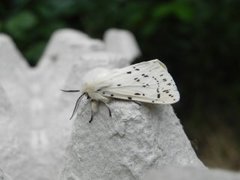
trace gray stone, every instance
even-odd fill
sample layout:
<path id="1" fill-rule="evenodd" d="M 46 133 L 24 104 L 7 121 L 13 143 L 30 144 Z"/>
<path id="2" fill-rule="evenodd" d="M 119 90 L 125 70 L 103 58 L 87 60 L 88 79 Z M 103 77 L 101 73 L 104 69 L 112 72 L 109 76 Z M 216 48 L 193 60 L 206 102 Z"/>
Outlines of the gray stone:
<path id="1" fill-rule="evenodd" d="M 30 92 L 28 86 L 28 78 L 30 74 L 30 69 L 26 62 L 16 48 L 14 44 L 10 38 L 6 35 L 0 34 L 0 80 L 1 88 L 0 93 L 2 97 L 0 99 L 1 112 L 0 119 L 1 126 L 0 127 L 0 167 L 7 171 L 14 178 L 18 177 L 20 180 L 25 171 L 25 170 L 29 168 L 28 164 L 29 158 L 29 149 L 27 145 L 28 143 L 28 133 L 30 128 L 29 109 L 29 104 Z"/>
<path id="2" fill-rule="evenodd" d="M 18 130 L 22 129 L 21 124 L 19 127 L 19 125 L 15 118 L 18 113 L 16 109 L 11 104 L 6 92 L 0 84 L 0 153 L 0 168 L 4 169 L 14 177 L 19 175 L 23 169 L 19 168 L 25 163 L 25 159 L 22 155 L 21 151 L 19 148 L 19 141 L 18 136 L 19 137 Z M 2 177 L 0 176 L 2 178 L 8 179 L 1 170 L 0 175 L 2 172 Z"/>
<path id="3" fill-rule="evenodd" d="M 12 112 L 12 108 L 8 97 L 7 96 L 7 95 L 1 84 L 0 85 L 0 115 L 1 119 L 0 117 L 0 122 L 3 123 L 6 123 L 9 119 L 12 113 L 11 110 Z M 1 125 L 0 127 L 3 127 L 5 124 L 4 125 L 2 124 Z"/>
<path id="4" fill-rule="evenodd" d="M 123 55 L 110 52 L 104 51 L 100 51 L 102 52 L 97 52 L 85 53 L 80 57 L 82 58 L 81 60 L 85 68 L 85 69 L 90 70 L 98 67 L 102 67 L 115 68 L 125 67 L 125 66 L 129 65 L 129 60 L 125 57 Z"/>
<path id="5" fill-rule="evenodd" d="M 28 98 L 28 97 L 27 78 L 29 74 L 30 69 L 25 60 L 19 52 L 11 39 L 11 38 L 4 34 L 0 34 L 0 82 L 1 84 L 4 88 L 9 98 L 9 99 L 13 104 L 16 103 L 19 107 L 24 108 L 24 104 L 28 103 L 26 102 Z"/>
<path id="6" fill-rule="evenodd" d="M 190 167 L 164 167 L 162 168 L 157 170 L 153 170 L 147 173 L 141 180 L 189 180 L 193 180 L 191 179 L 198 180 L 239 180 L 240 178 L 240 174 L 235 172 L 225 171 L 227 170 L 213 169 L 202 168 Z"/>
<path id="7" fill-rule="evenodd" d="M 0 139 L 0 168 L 2 168 L 11 175 L 13 179 L 24 180 L 36 179 L 35 180 L 49 179 L 53 180 L 58 178 L 66 146 L 65 144 L 61 142 L 62 146 L 59 146 L 61 136 L 57 137 L 58 134 L 64 134 L 64 129 L 58 129 L 57 133 L 52 131 L 52 126 L 57 127 L 56 122 L 52 123 L 50 118 L 57 117 L 48 112 L 53 112 L 54 108 L 48 105 L 45 96 L 40 79 L 41 75 L 34 72 L 35 69 L 31 71 L 19 54 L 14 45 L 7 36 L 0 36 L 0 58 L 0 85 Z M 53 113 L 57 114 L 56 111 Z M 56 144 L 56 139 L 58 140 Z"/>
<path id="8" fill-rule="evenodd" d="M 102 41 L 101 41 L 97 39 L 92 39 L 87 35 L 86 34 L 76 30 L 72 29 L 62 29 L 53 33 L 53 34 L 39 63 L 39 68 L 48 66 L 48 67 L 55 66 L 60 61 L 67 61 L 70 65 L 72 60 L 73 62 L 72 56 L 68 60 L 67 55 L 65 59 L 59 57 L 63 54 L 61 53 L 70 55 L 72 53 L 77 54 L 81 54 L 85 52 L 92 52 L 101 51 L 105 50 L 105 46 Z"/>
<path id="9" fill-rule="evenodd" d="M 1 169 L 0 170 L 0 180 L 12 180 L 12 178 Z"/>
<path id="10" fill-rule="evenodd" d="M 17 71 L 21 71 L 23 69 L 25 70 L 29 68 L 29 66 L 26 61 L 24 57 L 21 54 L 18 49 L 15 45 L 11 38 L 7 35 L 2 33 L 0 33 L 0 65 L 2 68 L 3 71 L 5 68 L 5 72 L 14 69 L 10 69 L 13 68 L 15 69 L 13 70 L 19 73 L 25 73 L 23 72 L 19 72 Z M 17 64 L 17 66 L 15 68 L 13 65 L 13 64 Z M 3 73 L 2 71 L 1 73 Z M 7 62 L 9 63 L 6 63 Z"/>
<path id="11" fill-rule="evenodd" d="M 117 54 L 120 54 L 125 57 L 129 60 L 128 63 L 132 62 L 133 60 L 141 55 L 141 52 L 137 42 L 134 36 L 130 31 L 117 29 L 110 29 L 106 31 L 104 35 L 104 41 L 106 45 L 106 49 L 111 52 L 113 52 Z"/>

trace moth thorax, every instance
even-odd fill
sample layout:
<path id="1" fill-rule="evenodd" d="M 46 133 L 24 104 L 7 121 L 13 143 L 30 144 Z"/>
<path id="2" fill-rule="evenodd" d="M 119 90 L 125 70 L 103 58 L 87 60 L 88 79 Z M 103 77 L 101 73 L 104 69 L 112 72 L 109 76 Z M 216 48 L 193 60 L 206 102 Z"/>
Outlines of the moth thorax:
<path id="1" fill-rule="evenodd" d="M 96 90 L 96 89 L 94 85 L 90 83 L 84 83 L 83 88 L 83 92 L 89 93 L 88 94 L 90 97 L 91 95 L 92 94 L 97 91 Z"/>

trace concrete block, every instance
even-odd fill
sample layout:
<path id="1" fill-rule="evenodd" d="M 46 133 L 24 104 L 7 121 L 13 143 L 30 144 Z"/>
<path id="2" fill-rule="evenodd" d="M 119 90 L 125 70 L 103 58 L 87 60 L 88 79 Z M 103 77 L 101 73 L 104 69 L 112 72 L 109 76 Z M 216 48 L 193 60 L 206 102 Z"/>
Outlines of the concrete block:
<path id="1" fill-rule="evenodd" d="M 152 170 L 145 175 L 144 176 L 141 180 L 189 180 L 193 180 L 191 179 L 198 180 L 239 180 L 240 178 L 240 173 L 232 172 L 226 170 L 214 169 L 201 168 L 191 167 L 178 167 L 174 166 L 176 167 L 164 167 L 160 169 L 154 170 Z"/>
<path id="2" fill-rule="evenodd" d="M 141 55 L 141 52 L 137 42 L 134 36 L 130 31 L 117 29 L 110 29 L 106 31 L 104 35 L 104 41 L 106 45 L 106 49 L 111 52 L 113 52 L 119 54 L 120 54 L 128 59 L 128 63 L 132 62 L 133 60 Z"/>
<path id="3" fill-rule="evenodd" d="M 54 32 L 39 63 L 39 69 L 43 66 L 47 66 L 51 67 L 52 65 L 56 66 L 57 61 L 66 61 L 70 64 L 73 60 L 70 58 L 71 59 L 64 58 L 66 59 L 60 58 L 58 57 L 62 55 L 60 53 L 66 54 L 70 54 L 72 53 L 77 54 L 81 54 L 84 52 L 92 52 L 101 51 L 105 50 L 105 46 L 102 42 L 101 40 L 95 39 L 91 39 L 89 36 L 82 32 L 72 29 L 61 29 L 55 32 Z"/>
<path id="4" fill-rule="evenodd" d="M 0 34 L 0 82 L 8 96 L 10 101 L 14 103 L 18 104 L 18 106 L 23 108 L 24 104 L 25 104 L 28 97 L 27 79 L 30 72 L 30 68 L 27 63 L 25 59 L 21 55 L 13 42 L 10 37 L 4 34 Z"/>
<path id="5" fill-rule="evenodd" d="M 0 170 L 0 179 L 3 180 L 12 180 L 12 178 L 1 169 Z"/>

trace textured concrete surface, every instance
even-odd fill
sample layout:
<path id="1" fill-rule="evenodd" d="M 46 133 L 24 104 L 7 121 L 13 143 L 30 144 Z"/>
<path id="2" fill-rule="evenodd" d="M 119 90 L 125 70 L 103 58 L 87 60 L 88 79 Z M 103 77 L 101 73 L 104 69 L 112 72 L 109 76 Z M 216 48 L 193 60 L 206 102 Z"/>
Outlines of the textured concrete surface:
<path id="1" fill-rule="evenodd" d="M 2 33 L 0 33 L 0 59 L 1 67 L 6 69 L 6 71 L 10 69 L 8 68 L 14 68 L 14 70 L 18 73 L 20 73 L 16 70 L 19 68 L 20 69 L 27 69 L 28 67 L 28 65 L 26 61 L 19 51 L 18 50 L 18 49 L 11 38 L 7 35 Z M 6 60 L 10 63 L 8 64 L 5 63 Z M 17 64 L 17 66 L 13 66 L 13 62 L 15 64 Z M 10 54 L 6 52 L 11 52 Z"/>
<path id="2" fill-rule="evenodd" d="M 83 101 L 73 127 L 72 140 L 69 145 L 68 150 L 66 166 L 63 172 L 63 179 L 73 178 L 78 179 L 92 180 L 97 179 L 106 180 L 115 179 L 132 180 L 139 179 L 146 170 L 164 165 L 194 166 L 203 167 L 203 165 L 196 156 L 185 134 L 179 121 L 175 115 L 171 106 L 165 105 L 144 105 L 140 106 L 132 102 L 120 101 L 114 101 L 109 105 L 112 111 L 113 117 L 108 117 L 108 113 L 106 107 L 102 106 L 91 124 L 87 123 L 90 117 L 90 108 L 87 102 Z"/>
<path id="3" fill-rule="evenodd" d="M 121 54 L 122 55 L 129 60 L 129 62 L 130 64 L 133 60 L 141 55 L 141 52 L 137 42 L 134 36 L 131 32 L 125 30 L 115 29 L 114 28 L 106 31 L 104 35 L 104 41 L 106 45 L 106 49 L 111 52 L 113 52 L 117 54 Z"/>
<path id="4" fill-rule="evenodd" d="M 24 108 L 24 104 L 26 103 L 26 99 L 28 99 L 28 95 L 27 80 L 28 82 L 27 77 L 30 71 L 26 61 L 19 52 L 15 45 L 10 37 L 4 34 L 0 34 L 0 82 L 5 89 L 10 101 L 14 103 L 18 104 L 19 107 Z"/>
<path id="5" fill-rule="evenodd" d="M 0 179 L 3 180 L 12 180 L 12 178 L 1 169 L 0 170 Z"/>
<path id="6" fill-rule="evenodd" d="M 171 106 L 144 104 L 140 106 L 132 102 L 122 101 L 112 101 L 109 105 L 112 111 L 112 117 L 109 117 L 106 107 L 101 105 L 99 111 L 94 118 L 93 122 L 89 125 L 90 111 L 89 104 L 85 98 L 80 105 L 77 116 L 71 122 L 69 119 L 76 100 L 81 93 L 64 93 L 59 89 L 81 89 L 81 80 L 85 74 L 96 67 L 115 68 L 123 67 L 129 64 L 140 52 L 130 32 L 119 30 L 110 30 L 105 35 L 105 41 L 93 39 L 81 32 L 69 29 L 63 29 L 54 33 L 37 67 L 30 68 L 9 37 L 3 34 L 0 35 L 0 170 L 0 178 L 9 178 L 8 174 L 15 180 L 55 180 L 59 179 L 74 180 L 106 180 L 110 179 L 139 180 L 149 169 L 175 165 L 186 166 L 204 167 L 193 150 L 186 136 L 178 119 L 175 115 Z"/>
<path id="7" fill-rule="evenodd" d="M 7 121 L 9 121 L 10 115 L 12 114 L 11 110 L 12 112 L 12 108 L 8 97 L 7 96 L 7 95 L 1 84 L 0 85 L 0 118 L 1 116 L 0 120 L 0 123 L 4 123 L 8 124 Z M 4 126 L 5 124 L 4 125 L 0 124 L 2 125 L 0 127 Z"/>
<path id="8" fill-rule="evenodd" d="M 226 171 L 226 170 L 215 169 L 209 170 L 211 169 L 207 169 L 192 167 L 165 167 L 157 170 L 153 170 L 147 173 L 141 180 L 189 180 L 195 179 L 193 180 L 239 180 L 240 178 L 240 174 L 235 172 Z"/>
<path id="9" fill-rule="evenodd" d="M 65 55 L 70 55 L 70 53 L 78 54 L 80 55 L 85 52 L 90 52 L 103 51 L 107 48 L 105 48 L 105 44 L 100 40 L 96 39 L 91 39 L 89 36 L 82 32 L 71 29 L 62 29 L 55 32 L 54 33 L 51 38 L 41 59 L 39 63 L 39 67 L 46 66 L 51 67 L 51 65 L 54 65 L 60 61 L 67 61 L 70 65 L 71 63 L 68 62 L 74 61 L 71 59 L 65 59 L 63 58 L 59 59 L 60 53 L 67 54 Z"/>

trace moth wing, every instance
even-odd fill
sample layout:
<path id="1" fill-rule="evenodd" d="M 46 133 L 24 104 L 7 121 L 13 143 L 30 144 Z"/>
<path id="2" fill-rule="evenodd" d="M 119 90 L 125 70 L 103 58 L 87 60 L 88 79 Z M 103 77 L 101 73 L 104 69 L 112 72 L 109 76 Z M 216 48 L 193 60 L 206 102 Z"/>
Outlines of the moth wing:
<path id="1" fill-rule="evenodd" d="M 109 84 L 109 86 L 103 87 L 97 91 L 104 96 L 109 97 L 121 99 L 138 101 L 143 102 L 161 104 L 170 104 L 174 103 L 178 101 L 180 97 L 179 93 L 171 75 L 169 74 L 165 65 L 161 61 L 157 60 L 151 60 L 153 61 L 144 62 L 133 65 L 120 69 L 113 71 L 109 77 L 104 80 L 103 84 Z"/>

